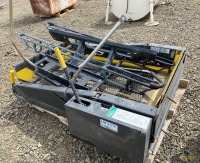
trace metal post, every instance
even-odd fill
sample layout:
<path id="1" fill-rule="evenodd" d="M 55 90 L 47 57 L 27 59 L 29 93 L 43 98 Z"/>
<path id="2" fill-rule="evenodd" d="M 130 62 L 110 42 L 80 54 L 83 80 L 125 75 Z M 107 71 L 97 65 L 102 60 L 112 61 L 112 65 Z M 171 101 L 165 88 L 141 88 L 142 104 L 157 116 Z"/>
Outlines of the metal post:
<path id="1" fill-rule="evenodd" d="M 117 29 L 119 26 L 125 22 L 126 18 L 125 16 L 121 16 L 121 18 L 119 20 L 115 25 L 110 31 L 98 45 L 87 58 L 83 63 L 79 65 L 79 68 L 76 72 L 72 79 L 72 82 L 75 82 L 76 78 L 77 78 L 84 67 L 92 58 L 95 54 L 96 55 L 97 52 L 104 44 L 111 36 Z"/>
<path id="2" fill-rule="evenodd" d="M 144 24 L 147 26 L 155 26 L 159 24 L 159 22 L 155 21 L 154 20 L 154 14 L 153 16 L 154 8 L 154 4 L 155 0 L 150 0 L 149 4 L 150 10 L 150 20 Z"/>
<path id="3" fill-rule="evenodd" d="M 150 2 L 150 22 L 153 22 L 154 20 L 153 9 L 154 11 L 154 1 L 152 0 Z"/>
<path id="4" fill-rule="evenodd" d="M 110 0 L 107 0 L 106 12 L 105 23 L 106 24 L 108 24 L 109 15 L 110 5 Z"/>

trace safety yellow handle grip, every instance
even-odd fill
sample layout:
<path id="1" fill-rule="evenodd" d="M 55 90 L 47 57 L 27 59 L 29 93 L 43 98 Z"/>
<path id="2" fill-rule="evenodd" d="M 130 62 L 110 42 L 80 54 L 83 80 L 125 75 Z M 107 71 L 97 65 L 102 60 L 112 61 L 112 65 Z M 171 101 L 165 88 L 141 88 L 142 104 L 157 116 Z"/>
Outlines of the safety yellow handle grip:
<path id="1" fill-rule="evenodd" d="M 59 61 L 61 68 L 65 69 L 67 66 L 63 58 L 63 56 L 62 56 L 60 51 L 58 47 L 56 47 L 55 46 L 54 51 Z"/>
<path id="2" fill-rule="evenodd" d="M 10 80 L 11 84 L 15 84 L 15 77 L 14 73 L 15 71 L 14 70 L 10 70 L 9 72 L 10 76 Z"/>

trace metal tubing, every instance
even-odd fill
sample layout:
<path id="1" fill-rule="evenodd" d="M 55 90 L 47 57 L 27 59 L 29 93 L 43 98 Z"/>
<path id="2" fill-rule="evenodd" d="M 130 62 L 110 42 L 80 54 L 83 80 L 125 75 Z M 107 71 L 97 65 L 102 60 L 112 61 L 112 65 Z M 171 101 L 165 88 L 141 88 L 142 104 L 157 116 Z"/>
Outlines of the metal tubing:
<path id="1" fill-rule="evenodd" d="M 89 62 L 90 63 L 86 63 L 91 66 L 102 70 L 116 75 L 120 76 L 129 80 L 140 84 L 150 88 L 153 89 L 157 89 L 163 87 L 164 83 L 162 81 L 159 77 L 152 73 L 151 75 L 157 80 L 155 81 L 153 80 L 148 78 L 131 72 L 126 70 L 119 67 L 114 66 L 110 65 L 106 68 Z M 53 49 L 53 47 L 57 47 L 61 50 L 60 53 L 65 56 L 69 56 L 69 57 L 74 59 L 80 62 L 84 62 L 84 60 L 79 58 L 72 55 L 68 55 L 64 52 L 72 52 L 70 53 L 76 54 L 80 56 L 84 56 L 84 55 L 66 48 L 59 46 L 61 45 L 56 45 L 48 42 L 44 40 L 33 37 L 26 34 L 22 34 L 18 36 L 23 40 L 23 41 L 28 48 L 29 50 L 37 52 L 34 50 L 31 49 L 33 48 L 28 46 L 28 42 L 30 42 L 37 46 L 44 50 L 43 48 L 46 48 L 50 51 L 55 51 L 55 49 Z M 140 80 L 138 79 L 134 79 L 134 78 L 123 75 L 123 73 L 117 73 L 116 70 L 121 71 L 130 75 L 131 76 L 137 77 L 140 78 Z M 97 57 L 102 58 L 107 60 L 107 58 L 97 56 L 93 56 L 92 59 L 94 59 L 99 63 L 104 63 L 100 61 L 102 60 L 96 59 L 93 57 Z M 145 81 L 150 82 L 148 83 L 142 82 L 141 79 Z M 31 40 L 31 39 L 35 40 L 35 42 Z M 43 54 L 41 50 L 40 54 Z M 41 47 L 41 42 L 42 44 L 42 48 Z M 46 55 L 45 52 L 44 55 Z M 120 62 L 120 60 L 117 61 Z M 87 54 L 85 57 L 86 58 Z M 64 60 L 63 62 L 65 63 Z"/>
<path id="2" fill-rule="evenodd" d="M 84 67 L 92 58 L 97 52 L 111 36 L 117 29 L 119 26 L 125 22 L 126 18 L 125 16 L 122 16 L 112 29 L 110 31 L 98 45 L 87 58 L 80 66 L 79 64 L 79 68 L 76 72 L 72 79 L 72 82 L 75 82 L 76 79 L 79 75 L 81 71 Z"/>
<path id="3" fill-rule="evenodd" d="M 23 59 L 23 60 L 35 68 L 35 71 L 37 69 L 36 65 L 26 58 L 25 58 L 21 52 L 16 45 L 14 41 L 13 34 L 14 36 L 13 23 L 13 9 L 12 0 L 9 0 L 9 9 L 10 23 L 10 40 L 12 44 L 19 54 Z"/>

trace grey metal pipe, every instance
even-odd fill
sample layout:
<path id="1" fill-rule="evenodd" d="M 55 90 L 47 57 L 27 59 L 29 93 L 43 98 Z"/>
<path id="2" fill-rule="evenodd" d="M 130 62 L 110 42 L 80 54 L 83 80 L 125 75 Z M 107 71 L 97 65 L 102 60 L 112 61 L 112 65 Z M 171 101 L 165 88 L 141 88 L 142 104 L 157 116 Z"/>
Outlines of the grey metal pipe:
<path id="1" fill-rule="evenodd" d="M 10 40 L 12 44 L 19 54 L 23 59 L 25 61 L 36 69 L 37 69 L 36 65 L 26 58 L 25 58 L 19 49 L 16 45 L 14 41 L 13 34 L 14 36 L 13 23 L 13 9 L 12 0 L 9 0 L 9 9 L 10 23 Z"/>
<path id="2" fill-rule="evenodd" d="M 79 75 L 82 70 L 85 66 L 92 58 L 97 52 L 104 44 L 111 36 L 117 29 L 119 26 L 125 22 L 126 18 L 125 16 L 121 16 L 121 17 L 115 25 L 110 31 L 98 45 L 87 58 L 83 63 L 79 65 L 79 68 L 76 72 L 71 81 L 74 82 L 75 82 L 76 79 Z"/>

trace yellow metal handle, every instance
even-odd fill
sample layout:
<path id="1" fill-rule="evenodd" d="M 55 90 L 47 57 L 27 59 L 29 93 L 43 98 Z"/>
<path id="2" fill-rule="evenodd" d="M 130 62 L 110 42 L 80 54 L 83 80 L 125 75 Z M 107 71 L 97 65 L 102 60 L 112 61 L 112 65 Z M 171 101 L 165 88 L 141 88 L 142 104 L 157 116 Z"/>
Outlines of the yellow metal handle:
<path id="1" fill-rule="evenodd" d="M 11 84 L 15 84 L 15 74 L 14 76 L 15 71 L 14 70 L 10 70 L 9 72 L 10 76 L 10 80 Z"/>
<path id="2" fill-rule="evenodd" d="M 61 68 L 65 69 L 67 66 L 60 51 L 58 47 L 56 47 L 55 46 L 54 51 L 59 61 Z"/>

